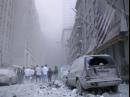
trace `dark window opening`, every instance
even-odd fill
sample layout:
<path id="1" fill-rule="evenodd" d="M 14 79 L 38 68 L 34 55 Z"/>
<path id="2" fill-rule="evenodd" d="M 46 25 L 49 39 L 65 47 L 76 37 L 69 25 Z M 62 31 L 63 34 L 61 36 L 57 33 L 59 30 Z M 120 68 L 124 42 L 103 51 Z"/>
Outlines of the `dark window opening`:
<path id="1" fill-rule="evenodd" d="M 108 61 L 107 60 L 103 58 L 96 57 L 92 59 L 91 59 L 89 63 L 90 66 L 97 66 L 101 63 L 105 65 L 106 64 L 108 64 Z"/>
<path id="2" fill-rule="evenodd" d="M 115 65 L 114 66 L 114 62 L 111 58 L 99 57 L 96 57 L 92 58 L 89 62 L 89 66 L 99 66 L 102 65 L 100 66 L 110 67 L 114 67 Z"/>

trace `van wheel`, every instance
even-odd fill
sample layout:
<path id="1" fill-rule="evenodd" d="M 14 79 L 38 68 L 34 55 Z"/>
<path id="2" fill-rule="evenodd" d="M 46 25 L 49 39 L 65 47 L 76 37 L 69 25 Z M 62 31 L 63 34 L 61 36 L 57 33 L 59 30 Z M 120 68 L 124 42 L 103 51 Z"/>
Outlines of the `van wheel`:
<path id="1" fill-rule="evenodd" d="M 77 93 L 80 95 L 84 94 L 83 93 L 83 89 L 79 80 L 77 80 L 76 83 L 76 88 L 78 89 Z"/>
<path id="2" fill-rule="evenodd" d="M 100 95 L 102 95 L 103 91 L 102 89 L 98 89 L 97 93 Z"/>
<path id="3" fill-rule="evenodd" d="M 112 88 L 111 86 L 112 92 L 117 93 L 118 91 L 118 86 L 116 85 L 117 86 L 112 86 Z"/>

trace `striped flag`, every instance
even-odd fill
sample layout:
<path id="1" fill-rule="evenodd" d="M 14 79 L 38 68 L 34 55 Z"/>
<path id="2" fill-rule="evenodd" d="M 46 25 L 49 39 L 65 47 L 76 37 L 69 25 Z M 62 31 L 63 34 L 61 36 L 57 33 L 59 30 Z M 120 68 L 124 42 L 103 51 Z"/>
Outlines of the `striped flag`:
<path id="1" fill-rule="evenodd" d="M 103 22 L 104 15 L 106 10 L 106 6 L 105 6 L 103 1 L 105 0 L 99 0 L 98 3 L 97 9 L 98 7 L 97 11 L 98 9 L 97 14 L 97 29 L 102 29 L 100 28 Z M 97 34 L 99 37 L 100 33 L 99 30 Z"/>
<path id="2" fill-rule="evenodd" d="M 106 38 L 107 32 L 109 26 L 111 21 L 114 14 L 114 9 L 107 4 L 106 3 L 105 9 L 105 13 L 103 14 L 103 18 L 100 24 L 99 25 L 98 33 L 97 44 L 98 45 L 102 43 L 103 43 L 104 39 Z"/>
<path id="3" fill-rule="evenodd" d="M 103 36 L 101 40 L 101 43 L 103 43 L 107 36 L 109 34 L 108 29 L 113 18 L 114 18 L 115 10 L 113 9 L 112 8 L 111 13 L 109 17 L 108 21 L 105 26 L 105 29 L 103 30 L 104 32 Z"/>

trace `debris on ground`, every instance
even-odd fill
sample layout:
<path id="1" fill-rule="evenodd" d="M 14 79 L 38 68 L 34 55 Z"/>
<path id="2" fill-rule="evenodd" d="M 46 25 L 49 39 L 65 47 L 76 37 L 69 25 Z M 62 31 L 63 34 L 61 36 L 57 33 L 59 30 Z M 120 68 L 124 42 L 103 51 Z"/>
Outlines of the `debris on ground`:
<path id="1" fill-rule="evenodd" d="M 90 94 L 87 93 L 83 96 L 79 96 L 77 93 L 77 89 L 74 89 L 72 90 L 67 87 L 60 81 L 55 81 L 55 83 L 35 83 L 37 82 L 30 83 L 28 82 L 23 84 L 19 84 L 15 85 L 7 86 L 0 87 L 0 97 L 129 97 L 129 86 L 125 84 L 120 85 L 119 90 L 120 92 L 116 94 L 104 93 L 101 95 L 94 95 L 90 93 Z"/>

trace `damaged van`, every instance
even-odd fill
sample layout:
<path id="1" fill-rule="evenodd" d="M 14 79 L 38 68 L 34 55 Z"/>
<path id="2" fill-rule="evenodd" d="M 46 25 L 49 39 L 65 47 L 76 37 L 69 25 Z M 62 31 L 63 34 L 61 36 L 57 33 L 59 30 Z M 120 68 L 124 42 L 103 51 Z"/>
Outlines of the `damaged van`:
<path id="1" fill-rule="evenodd" d="M 66 83 L 68 86 L 75 87 L 77 88 L 79 93 L 82 93 L 82 90 L 96 89 L 99 88 L 103 89 L 108 88 L 112 90 L 113 92 L 117 92 L 118 90 L 118 86 L 121 82 L 120 74 L 119 74 L 118 70 L 117 65 L 114 61 L 110 55 L 86 55 L 84 56 L 79 58 L 74 61 L 71 67 L 67 76 L 66 77 Z"/>

